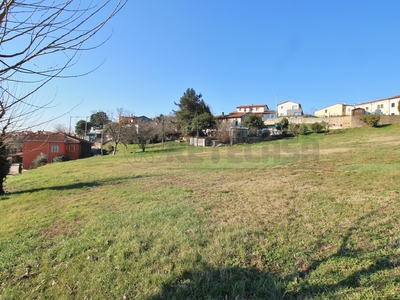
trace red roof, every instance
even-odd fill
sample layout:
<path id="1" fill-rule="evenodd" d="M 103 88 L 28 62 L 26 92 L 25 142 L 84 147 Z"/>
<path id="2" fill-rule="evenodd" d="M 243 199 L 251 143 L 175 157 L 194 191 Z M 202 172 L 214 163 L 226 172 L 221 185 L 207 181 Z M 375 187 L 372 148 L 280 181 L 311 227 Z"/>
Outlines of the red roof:
<path id="1" fill-rule="evenodd" d="M 392 97 L 386 98 L 378 99 L 366 102 L 364 102 L 356 105 L 361 105 L 368 104 L 381 101 L 390 100 L 400 98 L 400 95 L 397 95 Z"/>
<path id="2" fill-rule="evenodd" d="M 246 112 L 238 112 L 234 111 L 236 112 L 230 112 L 232 113 L 221 115 L 217 115 L 213 117 L 217 119 L 234 118 L 239 118 L 248 113 Z"/>
<path id="3" fill-rule="evenodd" d="M 269 107 L 265 104 L 253 104 L 249 105 L 245 105 L 237 106 L 237 108 L 241 108 L 254 107 Z"/>
<path id="4" fill-rule="evenodd" d="M 40 132 L 38 133 L 30 133 L 25 137 L 24 142 L 32 141 L 49 142 L 61 142 L 76 143 L 85 142 L 89 143 L 91 142 L 63 133 L 50 133 Z"/>

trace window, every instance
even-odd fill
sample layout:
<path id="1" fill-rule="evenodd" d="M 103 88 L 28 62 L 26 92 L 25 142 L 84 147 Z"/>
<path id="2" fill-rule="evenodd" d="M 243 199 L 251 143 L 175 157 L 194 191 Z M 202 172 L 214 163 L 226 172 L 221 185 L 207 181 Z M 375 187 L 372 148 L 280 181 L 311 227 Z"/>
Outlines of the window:
<path id="1" fill-rule="evenodd" d="M 75 152 L 75 145 L 69 145 L 69 152 Z"/>
<path id="2" fill-rule="evenodd" d="M 370 107 L 366 107 L 365 111 L 366 109 L 368 112 L 369 108 Z"/>
<path id="3" fill-rule="evenodd" d="M 391 107 L 395 107 L 395 103 L 391 103 Z"/>
<path id="4" fill-rule="evenodd" d="M 292 105 L 292 109 L 295 110 L 293 109 L 297 109 L 297 105 Z"/>
<path id="5" fill-rule="evenodd" d="M 325 113 L 329 112 L 327 111 L 329 110 L 325 109 Z"/>
<path id="6" fill-rule="evenodd" d="M 59 149 L 58 145 L 52 145 L 51 152 L 56 153 L 60 150 Z"/>

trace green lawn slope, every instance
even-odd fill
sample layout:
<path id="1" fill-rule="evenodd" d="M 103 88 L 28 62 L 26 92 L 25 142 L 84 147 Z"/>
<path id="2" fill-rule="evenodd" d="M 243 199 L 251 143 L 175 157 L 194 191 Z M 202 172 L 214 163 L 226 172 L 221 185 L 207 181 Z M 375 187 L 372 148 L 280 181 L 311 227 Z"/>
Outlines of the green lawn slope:
<path id="1" fill-rule="evenodd" d="M 5 185 L 8 194 L 0 197 L 0 299 L 374 299 L 379 298 L 396 299 L 400 292 L 400 127 L 394 125 L 371 129 L 359 128 L 327 134 L 315 134 L 251 145 L 239 145 L 230 147 L 196 148 L 173 142 L 162 145 L 152 145 L 142 154 L 138 148 L 121 149 L 116 156 L 100 156 L 82 160 L 51 164 L 9 177 Z"/>

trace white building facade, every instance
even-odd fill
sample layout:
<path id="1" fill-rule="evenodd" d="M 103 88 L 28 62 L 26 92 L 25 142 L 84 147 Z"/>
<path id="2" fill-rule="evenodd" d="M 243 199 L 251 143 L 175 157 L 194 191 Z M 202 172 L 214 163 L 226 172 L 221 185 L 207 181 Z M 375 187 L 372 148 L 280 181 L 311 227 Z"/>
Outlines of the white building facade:
<path id="1" fill-rule="evenodd" d="M 260 104 L 256 105 L 252 104 L 250 105 L 246 105 L 238 106 L 237 108 L 237 112 L 243 112 L 256 113 L 260 113 L 269 112 L 269 109 L 267 105 L 265 104 Z"/>
<path id="2" fill-rule="evenodd" d="M 379 99 L 372 101 L 361 103 L 355 106 L 358 108 L 364 108 L 366 112 L 374 114 L 385 115 L 399 115 L 398 107 L 400 99 L 400 95 L 399 95 L 388 98 L 380 99 Z"/>
<path id="3" fill-rule="evenodd" d="M 284 117 L 297 116 L 301 116 L 303 115 L 303 111 L 301 105 L 302 104 L 292 101 L 284 101 L 286 102 L 279 103 L 277 108 L 279 118 L 280 117 Z"/>

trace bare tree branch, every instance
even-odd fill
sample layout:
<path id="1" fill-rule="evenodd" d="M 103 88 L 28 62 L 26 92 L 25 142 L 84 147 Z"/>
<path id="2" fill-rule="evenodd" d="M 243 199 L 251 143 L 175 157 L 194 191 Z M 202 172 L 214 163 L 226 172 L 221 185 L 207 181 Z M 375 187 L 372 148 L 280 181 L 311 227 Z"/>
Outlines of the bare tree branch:
<path id="1" fill-rule="evenodd" d="M 0 0 L 0 194 L 4 194 L 3 183 L 8 173 L 9 165 L 7 158 L 7 147 L 5 143 L 7 132 L 11 128 L 21 128 L 21 124 L 29 119 L 38 115 L 42 111 L 51 107 L 53 100 L 36 103 L 32 97 L 44 86 L 55 78 L 72 78 L 86 75 L 96 70 L 96 67 L 81 73 L 66 73 L 77 64 L 82 53 L 98 48 L 110 38 L 111 34 L 96 41 L 94 38 L 107 23 L 112 18 L 125 6 L 128 0 L 104 0 L 97 3 L 93 1 L 69 0 L 56 1 L 52 0 Z M 49 62 L 47 57 L 51 57 L 53 61 Z M 38 120 L 35 125 L 41 124 Z"/>

